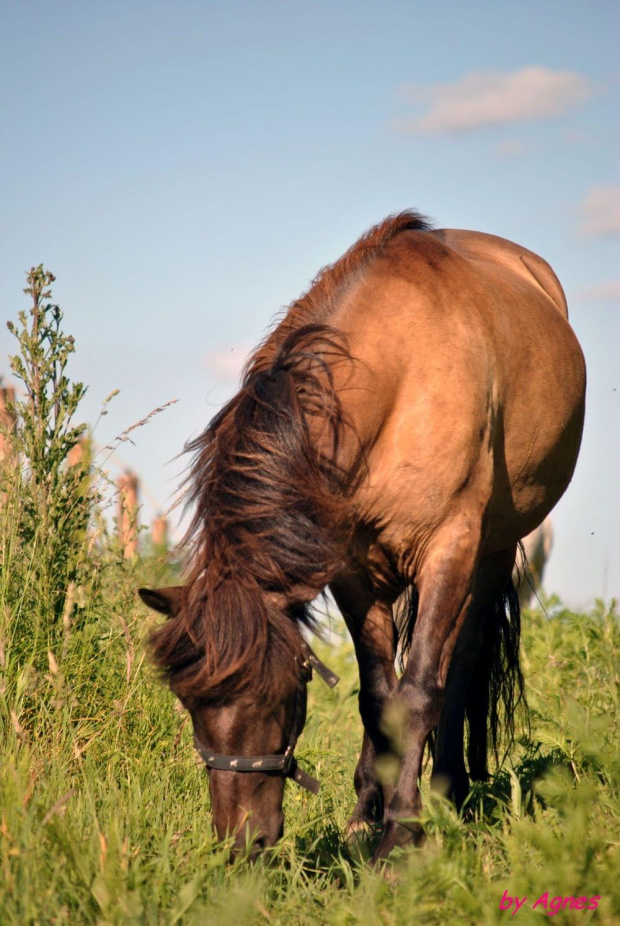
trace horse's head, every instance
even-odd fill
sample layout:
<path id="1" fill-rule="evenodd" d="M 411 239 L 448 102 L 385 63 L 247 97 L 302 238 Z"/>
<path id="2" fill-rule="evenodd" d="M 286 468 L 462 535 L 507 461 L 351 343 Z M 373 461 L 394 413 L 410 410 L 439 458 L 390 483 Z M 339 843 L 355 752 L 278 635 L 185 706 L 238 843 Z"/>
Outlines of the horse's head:
<path id="1" fill-rule="evenodd" d="M 314 667 L 330 676 L 299 635 L 298 668 L 293 672 L 275 673 L 268 686 L 261 686 L 268 695 L 261 697 L 253 696 L 251 687 L 232 697 L 212 699 L 191 693 L 183 682 L 184 670 L 168 672 L 171 687 L 189 712 L 193 723 L 195 747 L 207 767 L 214 828 L 219 839 L 235 835 L 235 855 L 247 851 L 252 857 L 276 842 L 282 836 L 284 819 L 282 808 L 285 780 L 288 776 L 310 790 L 316 791 L 318 784 L 297 766 L 294 756 L 295 743 L 304 726 L 306 715 L 306 684 Z M 139 589 L 140 597 L 148 606 L 170 618 L 165 631 L 182 642 L 182 647 L 191 660 L 186 636 L 175 632 L 175 624 L 182 627 L 185 598 L 183 587 L 174 587 L 155 590 Z M 334 677 L 326 677 L 329 684 L 335 684 Z"/>

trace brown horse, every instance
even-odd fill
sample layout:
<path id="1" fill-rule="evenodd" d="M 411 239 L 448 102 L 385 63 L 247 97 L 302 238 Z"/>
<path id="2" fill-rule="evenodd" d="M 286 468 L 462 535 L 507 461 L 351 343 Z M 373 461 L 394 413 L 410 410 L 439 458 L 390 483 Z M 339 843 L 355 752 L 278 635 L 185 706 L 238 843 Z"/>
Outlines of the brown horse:
<path id="1" fill-rule="evenodd" d="M 188 582 L 183 588 L 141 592 L 146 603 L 171 617 L 152 636 L 154 656 L 192 717 L 196 745 L 208 766 L 215 828 L 220 837 L 235 831 L 240 846 L 252 826 L 253 852 L 274 843 L 283 830 L 282 800 L 285 777 L 303 778 L 292 756 L 305 719 L 305 684 L 312 658 L 299 630 L 313 624 L 308 604 L 328 586 L 352 634 L 360 670 L 360 710 L 366 734 L 354 780 L 358 797 L 350 825 L 383 820 L 383 836 L 374 857 L 384 858 L 394 846 L 421 838 L 419 779 L 425 744 L 434 730 L 434 773 L 447 780 L 458 803 L 466 796 L 470 778 L 486 777 L 488 745 L 497 749 L 499 703 L 504 702 L 509 727 L 520 692 L 518 600 L 511 579 L 517 543 L 543 520 L 568 486 L 577 460 L 584 417 L 585 368 L 582 353 L 569 323 L 563 290 L 550 267 L 533 253 L 504 239 L 476 232 L 432 229 L 421 216 L 407 211 L 373 228 L 333 265 L 326 268 L 250 358 L 240 390 L 189 448 L 196 454 L 189 478 L 195 513 L 187 540 Z M 391 702 L 404 719 L 399 775 L 390 785 L 376 778 L 375 758 L 395 749 L 382 720 Z M 400 679 L 394 669 L 398 644 L 410 654 Z M 397 620 L 393 606 L 406 591 L 407 605 Z M 468 724 L 468 770 L 464 758 L 465 720 Z"/>

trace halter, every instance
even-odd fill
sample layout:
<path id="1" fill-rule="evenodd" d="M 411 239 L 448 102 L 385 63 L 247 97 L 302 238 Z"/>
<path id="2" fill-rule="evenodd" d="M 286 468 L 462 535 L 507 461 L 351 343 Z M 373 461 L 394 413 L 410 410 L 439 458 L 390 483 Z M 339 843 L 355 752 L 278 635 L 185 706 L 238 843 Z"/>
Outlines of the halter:
<path id="1" fill-rule="evenodd" d="M 288 744 L 282 755 L 261 755 L 255 756 L 221 755 L 213 753 L 194 735 L 193 740 L 196 749 L 207 768 L 235 772 L 281 772 L 284 777 L 290 778 L 302 787 L 316 794 L 320 787 L 319 782 L 300 767 L 294 756 L 294 750 L 303 724 L 302 687 L 297 689 L 294 719 Z M 314 653 L 306 642 L 302 640 L 302 651 L 304 655 L 302 683 L 306 686 L 312 677 L 312 670 L 314 669 L 331 689 L 338 683 L 339 677 L 328 668 Z"/>

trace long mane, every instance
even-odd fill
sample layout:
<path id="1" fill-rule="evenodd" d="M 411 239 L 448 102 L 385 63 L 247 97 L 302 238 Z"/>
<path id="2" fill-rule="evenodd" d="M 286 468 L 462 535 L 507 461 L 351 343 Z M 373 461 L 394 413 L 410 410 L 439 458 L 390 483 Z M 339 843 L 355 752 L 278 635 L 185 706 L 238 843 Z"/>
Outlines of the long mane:
<path id="1" fill-rule="evenodd" d="M 341 565 L 348 533 L 347 501 L 361 473 L 363 447 L 347 467 L 340 464 L 340 449 L 353 432 L 334 384 L 334 372 L 341 363 L 355 367 L 345 337 L 327 323 L 334 304 L 353 277 L 365 268 L 400 231 L 429 229 L 425 221 L 414 212 L 391 217 L 368 232 L 337 263 L 324 269 L 249 360 L 239 392 L 215 417 L 203 433 L 186 447 L 195 455 L 188 476 L 187 499 L 195 511 L 183 544 L 188 560 L 185 605 L 179 615 L 157 629 L 150 638 L 154 656 L 180 697 L 226 701 L 251 688 L 253 697 L 267 697 L 298 676 L 297 658 L 300 651 L 299 624 L 312 624 L 307 595 L 324 588 Z"/>

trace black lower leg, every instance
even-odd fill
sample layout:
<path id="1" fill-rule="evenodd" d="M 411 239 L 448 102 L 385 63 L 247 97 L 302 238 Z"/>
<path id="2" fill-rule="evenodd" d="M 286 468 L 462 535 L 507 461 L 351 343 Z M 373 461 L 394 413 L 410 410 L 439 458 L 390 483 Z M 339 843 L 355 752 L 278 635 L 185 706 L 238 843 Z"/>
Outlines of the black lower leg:
<path id="1" fill-rule="evenodd" d="M 379 601 L 362 581 L 353 575 L 347 575 L 332 583 L 330 587 L 353 639 L 360 672 L 360 713 L 365 730 L 360 758 L 355 773 L 354 782 L 358 799 L 349 822 L 349 828 L 354 829 L 366 823 L 372 824 L 381 820 L 386 802 L 384 791 L 376 776 L 376 757 L 389 750 L 389 743 L 383 731 L 381 722 L 384 708 L 396 685 L 396 677 L 394 669 L 395 637 L 390 604 Z"/>

